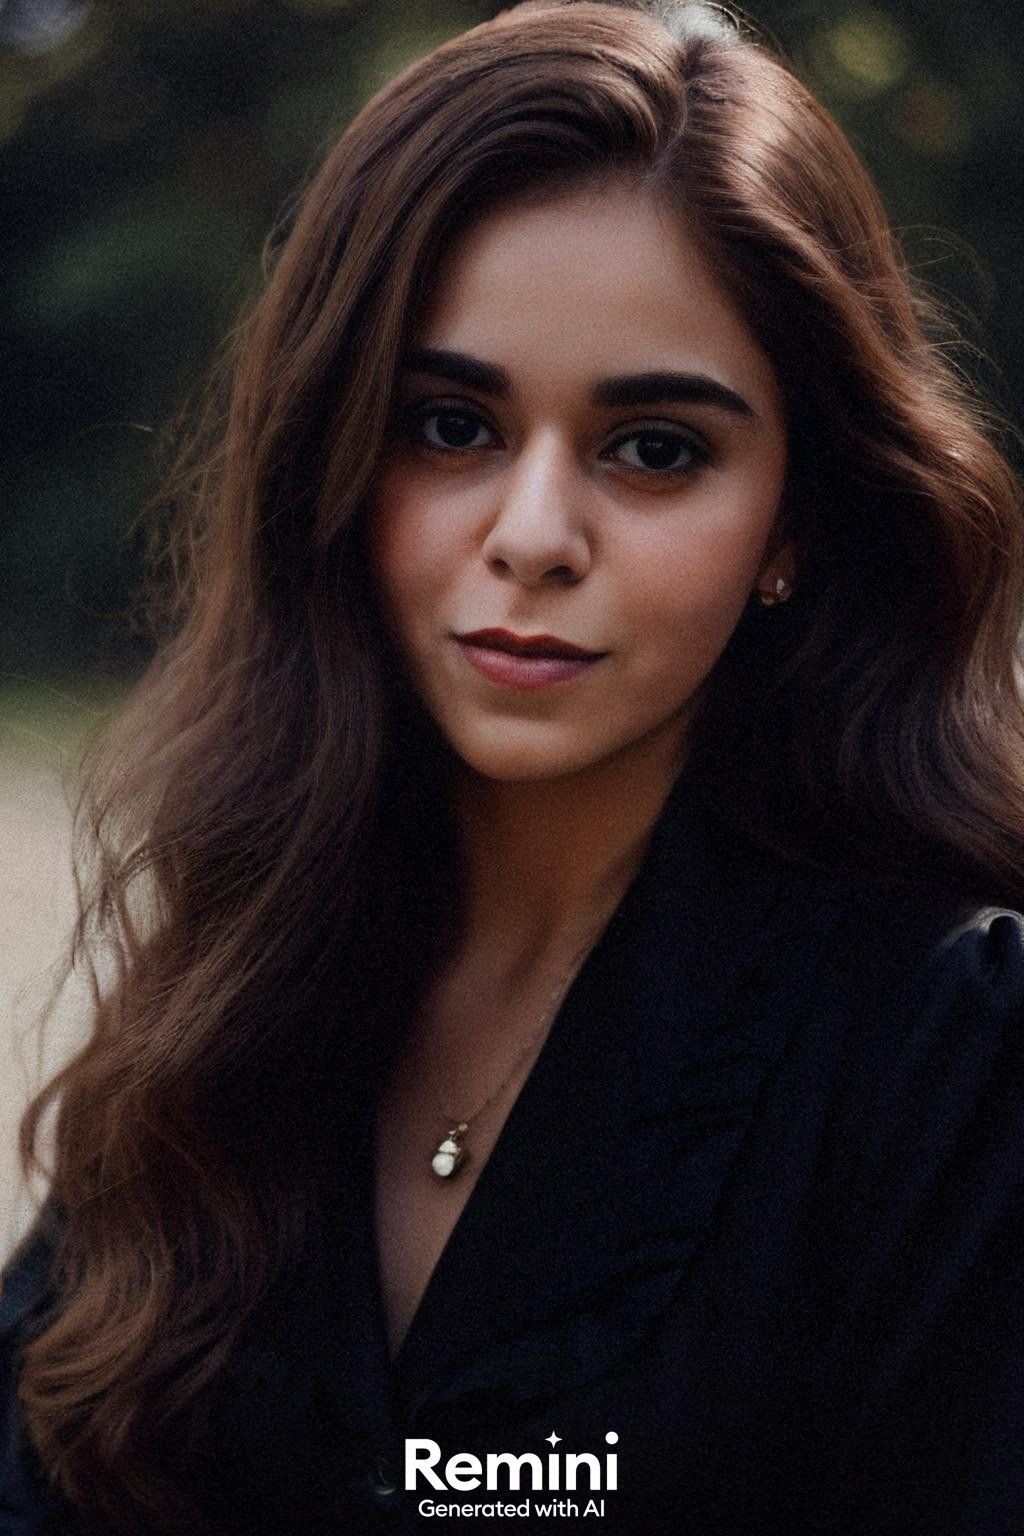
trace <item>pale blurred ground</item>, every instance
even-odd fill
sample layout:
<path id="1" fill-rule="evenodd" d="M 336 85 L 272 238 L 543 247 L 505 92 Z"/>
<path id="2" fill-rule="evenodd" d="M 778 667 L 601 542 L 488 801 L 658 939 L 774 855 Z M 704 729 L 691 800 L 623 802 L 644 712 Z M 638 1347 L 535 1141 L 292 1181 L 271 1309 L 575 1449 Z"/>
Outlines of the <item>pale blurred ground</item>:
<path id="1" fill-rule="evenodd" d="M 37 1200 L 23 1186 L 18 1165 L 17 1130 L 24 1104 L 82 1038 L 89 996 L 80 980 L 67 987 L 44 1030 L 39 1020 L 55 982 L 75 913 L 70 856 L 71 788 L 82 741 L 106 701 L 89 691 L 25 685 L 0 688 L 0 1262 L 29 1222 Z"/>

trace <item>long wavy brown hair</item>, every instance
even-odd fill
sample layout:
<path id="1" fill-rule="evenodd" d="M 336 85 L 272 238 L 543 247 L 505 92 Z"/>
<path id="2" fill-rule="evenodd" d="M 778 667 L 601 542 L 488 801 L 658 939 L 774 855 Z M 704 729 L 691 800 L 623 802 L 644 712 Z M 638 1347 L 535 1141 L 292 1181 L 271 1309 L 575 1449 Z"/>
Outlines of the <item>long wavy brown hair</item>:
<path id="1" fill-rule="evenodd" d="M 1017 650 L 1024 599 L 1024 528 L 1017 484 L 911 283 L 870 179 L 832 119 L 782 64 L 710 8 L 686 4 L 664 20 L 627 5 L 544 3 L 519 6 L 411 65 L 368 104 L 332 151 L 273 250 L 266 285 L 233 343 L 226 393 L 214 390 L 206 426 L 172 481 L 175 524 L 164 550 L 161 627 L 155 659 L 91 763 L 78 824 L 88 853 L 77 950 L 103 956 L 91 1040 L 28 1111 L 22 1142 L 30 1160 L 45 1111 L 54 1110 L 53 1192 L 62 1220 L 53 1312 L 24 1355 L 20 1402 L 43 1464 L 72 1500 L 116 1529 L 205 1530 L 160 1449 L 186 1428 L 272 1286 L 282 1284 L 318 1215 L 318 1134 L 342 1079 L 365 1073 L 383 997 L 412 996 L 436 934 L 438 870 L 454 870 L 442 751 L 409 703 L 383 639 L 364 557 L 363 525 L 388 437 L 397 367 L 441 253 L 487 208 L 626 175 L 678 211 L 779 372 L 792 430 L 784 526 L 801 550 L 798 593 L 783 609 L 749 609 L 709 681 L 693 729 L 694 752 L 712 763 L 732 820 L 788 858 L 844 863 L 880 880 L 936 871 L 985 898 L 1024 901 L 1024 735 Z"/>

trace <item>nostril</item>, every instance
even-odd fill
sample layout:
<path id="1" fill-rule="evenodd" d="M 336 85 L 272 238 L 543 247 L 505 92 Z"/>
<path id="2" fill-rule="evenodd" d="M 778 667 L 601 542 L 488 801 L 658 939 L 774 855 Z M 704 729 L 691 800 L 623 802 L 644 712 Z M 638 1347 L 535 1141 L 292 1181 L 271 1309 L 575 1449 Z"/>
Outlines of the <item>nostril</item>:
<path id="1" fill-rule="evenodd" d="M 484 551 L 484 558 L 491 573 L 502 580 L 512 580 L 532 585 L 540 584 L 562 586 L 572 586 L 578 584 L 585 572 L 585 562 L 578 564 L 566 561 L 548 565 L 545 561 Z"/>

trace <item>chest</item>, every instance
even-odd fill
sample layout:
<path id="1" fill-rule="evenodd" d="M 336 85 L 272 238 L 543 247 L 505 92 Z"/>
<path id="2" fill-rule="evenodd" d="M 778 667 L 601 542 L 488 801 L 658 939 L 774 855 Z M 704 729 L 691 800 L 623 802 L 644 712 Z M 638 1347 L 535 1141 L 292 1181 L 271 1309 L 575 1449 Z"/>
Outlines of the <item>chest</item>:
<path id="1" fill-rule="evenodd" d="M 375 1129 L 374 1223 L 379 1277 L 392 1357 L 398 1352 L 440 1260 L 488 1162 L 540 1048 L 540 1041 L 528 1059 L 524 1057 L 489 1103 L 472 1113 L 487 1090 L 484 1077 L 470 1088 L 463 1107 L 451 1106 L 447 1115 L 422 1048 L 409 1048 L 395 1063 L 378 1104 Z M 463 1156 L 454 1173 L 441 1178 L 431 1165 L 435 1154 L 460 1116 L 471 1120 L 462 1141 Z"/>
<path id="2" fill-rule="evenodd" d="M 406 1364 L 440 1348 L 466 1353 L 508 1333 L 518 1318 L 558 1315 L 580 1340 L 566 1345 L 567 1356 L 592 1361 L 602 1350 L 605 1297 L 628 1332 L 666 1302 L 712 1217 L 726 1170 L 741 1144 L 764 1077 L 800 1012 L 791 989 L 780 1019 L 759 989 L 738 986 L 741 969 L 731 965 L 725 978 L 711 974 L 717 949 L 684 942 L 689 932 L 673 920 L 670 945 L 653 942 L 634 955 L 635 914 L 608 933 L 583 968 L 545 1034 L 512 1072 L 518 1044 L 530 1031 L 524 1018 L 516 1038 L 476 991 L 461 1034 L 449 1025 L 460 1009 L 440 1008 L 428 1036 L 412 1031 L 391 1060 L 376 1103 L 373 1178 L 377 1281 L 392 1358 L 402 1349 Z M 469 1119 L 465 1164 L 451 1179 L 438 1179 L 430 1161 L 455 1122 Z M 508 1082 L 474 1114 L 507 1074 Z M 618 1320 L 606 1335 L 614 1346 Z"/>

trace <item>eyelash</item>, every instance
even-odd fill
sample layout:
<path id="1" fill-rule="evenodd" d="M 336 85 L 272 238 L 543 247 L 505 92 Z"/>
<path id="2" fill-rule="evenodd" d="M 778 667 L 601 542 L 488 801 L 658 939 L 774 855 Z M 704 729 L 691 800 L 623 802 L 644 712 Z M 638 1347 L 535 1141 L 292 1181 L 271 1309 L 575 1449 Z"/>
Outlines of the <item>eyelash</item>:
<path id="1" fill-rule="evenodd" d="M 660 480 L 683 479 L 710 460 L 711 454 L 708 446 L 700 437 L 674 424 L 651 423 L 638 425 L 628 432 L 620 432 L 602 453 L 601 457 L 606 458 L 625 444 L 647 437 L 675 441 L 677 453 L 685 449 L 691 456 L 686 463 L 662 468 L 619 462 L 621 466 L 631 473 Z M 432 442 L 426 437 L 426 424 L 433 419 L 447 415 L 463 418 L 466 422 L 497 436 L 482 414 L 466 402 L 454 401 L 433 401 L 410 407 L 403 412 L 404 424 L 407 435 L 426 451 L 447 457 L 485 451 L 491 444 L 470 443 L 461 446 Z"/>

